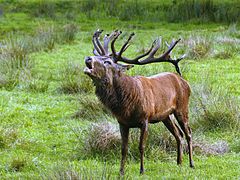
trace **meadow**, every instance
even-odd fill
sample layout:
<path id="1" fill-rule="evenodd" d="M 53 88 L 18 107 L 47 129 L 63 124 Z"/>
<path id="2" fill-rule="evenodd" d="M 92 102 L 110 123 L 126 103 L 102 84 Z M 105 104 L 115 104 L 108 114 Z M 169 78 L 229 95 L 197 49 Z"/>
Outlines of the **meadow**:
<path id="1" fill-rule="evenodd" d="M 237 1 L 221 1 L 213 0 L 191 1 L 187 0 L 176 3 L 172 1 L 104 1 L 100 4 L 98 0 L 84 1 L 45 1 L 31 0 L 14 1 L 0 0 L 0 7 L 0 179 L 153 179 L 240 179 L 240 37 L 239 14 Z M 160 53 L 166 49 L 164 41 L 180 38 L 182 39 L 174 50 L 172 55 L 178 57 L 186 52 L 187 56 L 180 64 L 183 76 L 190 83 L 192 91 L 190 106 L 190 125 L 193 131 L 193 140 L 195 169 L 188 168 L 188 157 L 185 149 L 183 166 L 176 165 L 176 145 L 175 140 L 162 123 L 150 125 L 149 135 L 145 155 L 145 165 L 146 171 L 144 175 L 139 175 L 138 129 L 132 129 L 125 177 L 119 177 L 120 153 L 120 135 L 117 121 L 103 106 L 98 100 L 94 93 L 94 87 L 90 79 L 83 73 L 85 56 L 92 55 L 93 46 L 91 40 L 93 33 L 96 29 L 104 29 L 104 33 L 109 33 L 116 29 L 120 29 L 124 32 L 116 44 L 119 49 L 131 32 L 136 34 L 125 56 L 133 57 L 147 51 L 154 39 L 162 35 L 163 41 Z M 172 64 L 160 63 L 155 65 L 136 66 L 127 72 L 131 76 L 137 75 L 148 76 L 167 71 L 176 72 Z"/>

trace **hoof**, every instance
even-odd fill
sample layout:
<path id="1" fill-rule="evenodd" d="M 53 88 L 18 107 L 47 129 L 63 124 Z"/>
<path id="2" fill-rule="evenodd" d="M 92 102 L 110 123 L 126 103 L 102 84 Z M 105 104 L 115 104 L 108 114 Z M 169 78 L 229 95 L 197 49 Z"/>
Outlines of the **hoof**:
<path id="1" fill-rule="evenodd" d="M 194 169 L 195 169 L 195 166 L 192 164 L 190 164 L 190 167 Z"/>
<path id="2" fill-rule="evenodd" d="M 144 175 L 144 170 L 140 170 L 140 175 Z"/>
<path id="3" fill-rule="evenodd" d="M 124 176 L 124 171 L 122 170 L 120 170 L 119 174 L 121 175 L 119 176 Z"/>

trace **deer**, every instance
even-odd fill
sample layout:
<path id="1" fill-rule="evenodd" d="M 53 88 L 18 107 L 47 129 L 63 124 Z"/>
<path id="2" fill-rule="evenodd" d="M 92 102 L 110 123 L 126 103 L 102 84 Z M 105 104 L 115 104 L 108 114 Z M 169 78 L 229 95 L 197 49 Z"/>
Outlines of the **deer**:
<path id="1" fill-rule="evenodd" d="M 157 38 L 152 44 L 148 51 L 132 59 L 123 56 L 123 54 L 129 46 L 134 33 L 132 32 L 118 53 L 115 48 L 115 43 L 122 32 L 117 29 L 110 34 L 106 34 L 103 39 L 103 44 L 100 40 L 100 36 L 103 30 L 98 30 L 94 32 L 92 39 L 93 47 L 93 56 L 89 56 L 85 57 L 85 64 L 84 73 L 90 77 L 95 87 L 95 93 L 104 106 L 111 111 L 118 121 L 121 137 L 121 153 L 120 174 L 124 176 L 124 167 L 128 150 L 129 132 L 129 128 L 140 128 L 140 134 L 139 148 L 140 156 L 140 174 L 144 174 L 144 152 L 146 141 L 148 134 L 148 128 L 149 124 L 162 122 L 175 138 L 177 143 L 177 164 L 182 165 L 183 147 L 184 134 L 187 141 L 190 167 L 194 168 L 192 144 L 192 132 L 189 125 L 188 110 L 189 99 L 191 91 L 188 82 L 182 78 L 180 69 L 178 63 L 186 56 L 184 55 L 177 59 L 172 59 L 170 53 L 176 45 L 181 39 L 173 40 L 171 44 L 167 44 L 168 48 L 160 57 L 154 57 L 161 44 L 161 38 Z M 148 77 L 140 76 L 130 76 L 124 73 L 135 65 L 142 65 L 161 62 L 168 62 L 175 66 L 177 73 L 165 72 Z M 109 52 L 109 43 L 111 47 L 111 52 Z M 171 116 L 174 116 L 176 120 L 172 120 Z"/>

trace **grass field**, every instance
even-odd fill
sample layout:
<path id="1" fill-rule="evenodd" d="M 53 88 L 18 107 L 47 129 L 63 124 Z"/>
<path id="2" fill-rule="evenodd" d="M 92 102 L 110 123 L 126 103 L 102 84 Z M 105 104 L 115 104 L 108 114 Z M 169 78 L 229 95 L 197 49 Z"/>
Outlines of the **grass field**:
<path id="1" fill-rule="evenodd" d="M 0 156 L 0 179 L 112 179 L 119 178 L 120 152 L 120 143 L 118 125 L 116 119 L 104 108 L 96 98 L 91 80 L 83 74 L 85 56 L 92 55 L 92 49 L 91 38 L 94 31 L 99 28 L 108 33 L 115 29 L 121 29 L 124 33 L 117 44 L 119 48 L 131 32 L 135 32 L 136 36 L 125 55 L 133 57 L 147 50 L 153 40 L 158 36 L 162 36 L 163 40 L 170 42 L 172 38 L 183 38 L 172 54 L 178 56 L 187 52 L 187 58 L 180 63 L 184 78 L 190 83 L 192 90 L 190 109 L 190 124 L 193 130 L 193 138 L 195 169 L 188 168 L 188 157 L 185 151 L 183 166 L 179 167 L 176 163 L 176 157 L 175 140 L 164 127 L 162 123 L 151 125 L 145 156 L 145 164 L 146 172 L 143 176 L 139 176 L 138 129 L 131 130 L 130 146 L 124 179 L 240 179 L 240 173 L 240 62 L 240 26 L 235 23 L 194 20 L 175 23 L 147 20 L 143 21 L 131 19 L 124 21 L 116 17 L 104 18 L 88 17 L 88 12 L 78 14 L 75 9 L 72 14 L 59 11 L 61 3 L 55 6 L 55 14 L 50 14 L 52 5 L 45 1 L 40 7 L 45 7 L 44 16 L 40 16 L 42 12 L 36 12 L 36 6 L 24 1 L 15 1 L 11 3 L 7 1 L 1 1 L 0 10 Z M 148 76 L 166 71 L 175 72 L 174 68 L 169 64 L 160 63 L 155 65 L 137 66 L 127 72 L 130 75 L 139 75 Z M 107 132 L 112 138 L 103 136 Z M 68 11 L 68 6 L 64 5 L 63 9 Z M 22 2 L 27 5 L 20 8 Z M 103 146 L 103 141 L 108 143 Z"/>

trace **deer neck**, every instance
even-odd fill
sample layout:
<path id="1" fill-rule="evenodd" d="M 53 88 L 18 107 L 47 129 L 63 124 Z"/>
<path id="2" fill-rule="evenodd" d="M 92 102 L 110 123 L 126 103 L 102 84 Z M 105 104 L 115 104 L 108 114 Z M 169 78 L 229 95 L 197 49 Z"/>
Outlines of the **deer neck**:
<path id="1" fill-rule="evenodd" d="M 138 103 L 139 99 L 139 95 L 138 91 L 140 90 L 136 87 L 138 87 L 137 82 L 134 78 L 135 77 L 128 76 L 124 74 L 120 74 L 122 75 L 113 78 L 113 83 L 111 84 L 107 83 L 103 83 L 96 86 L 96 94 L 99 98 L 101 102 L 117 116 L 123 116 L 123 115 L 122 112 L 128 113 L 124 115 L 125 116 L 130 113 L 130 112 L 126 110 L 130 108 L 128 107 L 134 108 L 135 104 L 140 104 Z"/>

